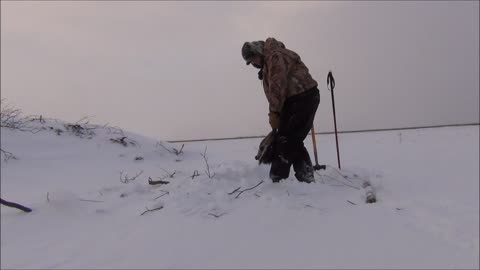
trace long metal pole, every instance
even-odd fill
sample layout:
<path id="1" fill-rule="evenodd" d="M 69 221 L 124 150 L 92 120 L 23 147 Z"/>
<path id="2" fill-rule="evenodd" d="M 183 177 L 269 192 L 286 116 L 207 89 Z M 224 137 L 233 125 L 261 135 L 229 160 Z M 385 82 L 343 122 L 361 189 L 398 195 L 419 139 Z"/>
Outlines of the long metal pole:
<path id="1" fill-rule="evenodd" d="M 341 169 L 340 159 L 339 148 L 338 137 L 336 119 L 336 113 L 335 106 L 334 93 L 335 81 L 333 77 L 331 70 L 328 74 L 327 79 L 327 87 L 329 83 L 331 87 L 330 91 L 331 90 L 332 103 L 334 120 L 335 134 L 336 142 L 337 156 L 338 168 Z"/>

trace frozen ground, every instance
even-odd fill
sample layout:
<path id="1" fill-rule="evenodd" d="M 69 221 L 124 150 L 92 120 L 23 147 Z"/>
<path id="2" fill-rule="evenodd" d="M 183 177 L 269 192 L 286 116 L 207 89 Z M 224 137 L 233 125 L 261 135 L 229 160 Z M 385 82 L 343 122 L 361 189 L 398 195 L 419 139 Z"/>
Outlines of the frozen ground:
<path id="1" fill-rule="evenodd" d="M 172 149 L 180 149 L 182 144 L 157 144 L 156 140 L 116 129 L 91 126 L 90 135 L 76 136 L 87 130 L 66 130 L 63 122 L 50 121 L 34 124 L 45 129 L 35 134 L 1 129 L 1 148 L 11 152 L 19 159 L 1 163 L 1 195 L 3 199 L 21 203 L 34 209 L 29 214 L 1 206 L 1 268 L 263 268 L 479 268 L 479 126 L 348 134 L 339 135 L 344 173 L 355 178 L 343 178 L 332 166 L 316 175 L 317 184 L 298 183 L 293 177 L 275 185 L 268 178 L 269 167 L 257 165 L 254 159 L 260 139 L 186 143 L 181 154 L 176 155 Z M 336 166 L 335 140 L 333 135 L 318 135 L 317 139 L 320 163 Z M 365 205 L 365 194 L 360 187 L 360 179 L 371 181 L 379 202 Z M 201 156 L 205 148 L 210 172 L 213 178 L 207 176 L 205 159 Z M 126 136 L 127 147 L 110 141 Z M 161 180 L 170 182 L 163 185 L 149 185 L 149 177 L 154 181 Z M 123 183 L 127 174 L 129 179 L 141 173 L 135 180 Z M 311 141 L 308 137 L 305 144 L 311 153 Z M 200 176 L 192 176 L 197 169 Z M 144 213 L 148 209 L 160 209 Z"/>

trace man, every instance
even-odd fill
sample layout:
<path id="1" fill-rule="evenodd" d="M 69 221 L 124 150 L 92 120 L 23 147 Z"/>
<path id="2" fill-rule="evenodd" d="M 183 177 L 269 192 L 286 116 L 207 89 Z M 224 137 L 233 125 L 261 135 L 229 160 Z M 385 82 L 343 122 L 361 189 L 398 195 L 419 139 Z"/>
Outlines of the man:
<path id="1" fill-rule="evenodd" d="M 303 142 L 312 127 L 315 114 L 320 101 L 320 97 L 317 83 L 312 77 L 298 54 L 286 48 L 283 43 L 269 37 L 266 41 L 245 42 L 242 48 L 242 55 L 247 64 L 252 64 L 255 68 L 260 69 L 258 75 L 260 80 L 263 80 L 263 88 L 269 104 L 269 122 L 273 131 L 276 135 L 274 145 L 275 152 L 270 171 L 270 177 L 273 182 L 278 182 L 282 179 L 288 178 L 291 165 L 293 166 L 297 180 L 308 183 L 314 182 L 314 176 L 312 162 Z"/>

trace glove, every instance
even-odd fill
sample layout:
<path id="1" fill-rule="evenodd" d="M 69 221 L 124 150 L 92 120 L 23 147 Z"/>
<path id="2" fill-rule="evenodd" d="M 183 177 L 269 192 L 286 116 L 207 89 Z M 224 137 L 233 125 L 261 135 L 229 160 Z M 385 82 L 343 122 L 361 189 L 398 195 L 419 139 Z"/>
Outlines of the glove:
<path id="1" fill-rule="evenodd" d="M 278 129 L 280 123 L 280 119 L 278 114 L 274 112 L 271 112 L 267 115 L 269 115 L 269 122 L 272 129 Z"/>

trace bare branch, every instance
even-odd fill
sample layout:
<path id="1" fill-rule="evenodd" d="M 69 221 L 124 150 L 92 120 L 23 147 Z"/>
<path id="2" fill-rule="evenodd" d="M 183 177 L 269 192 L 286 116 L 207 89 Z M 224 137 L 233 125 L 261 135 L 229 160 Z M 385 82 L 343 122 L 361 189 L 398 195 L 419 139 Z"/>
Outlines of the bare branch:
<path id="1" fill-rule="evenodd" d="M 191 175 L 192 180 L 196 177 L 201 175 L 198 173 L 198 170 L 194 170 L 192 177 Z"/>
<path id="2" fill-rule="evenodd" d="M 159 198 L 169 194 L 169 191 L 164 191 L 162 190 L 164 193 L 159 196 L 153 199 L 155 200 Z"/>
<path id="3" fill-rule="evenodd" d="M 70 132 L 74 135 L 80 137 L 80 138 L 87 137 L 91 137 L 95 135 L 95 132 L 92 130 L 96 128 L 94 127 L 88 127 L 88 122 L 83 124 L 78 124 L 78 122 L 74 124 L 64 124 L 65 129 Z"/>
<path id="4" fill-rule="evenodd" d="M 148 180 L 148 181 L 150 185 L 163 184 L 167 184 L 171 182 L 162 180 L 169 178 L 174 178 L 174 177 L 177 172 L 176 170 L 172 173 L 171 173 L 166 170 L 162 168 L 161 169 L 167 174 L 162 177 L 158 177 L 159 181 L 153 181 L 153 180 L 150 176 Z"/>
<path id="5" fill-rule="evenodd" d="M 10 152 L 4 150 L 0 148 L 0 152 L 3 154 L 4 158 L 4 162 L 8 162 L 11 159 L 17 160 L 18 158 Z"/>
<path id="6" fill-rule="evenodd" d="M 164 178 L 168 178 L 166 177 L 170 178 L 174 178 L 174 176 L 177 172 L 176 170 L 172 173 L 171 173 L 166 170 L 162 168 L 161 169 L 168 175 Z"/>
<path id="7" fill-rule="evenodd" d="M 0 204 L 2 204 L 9 207 L 16 208 L 22 211 L 27 212 L 27 213 L 32 211 L 33 210 L 29 208 L 24 206 L 17 203 L 7 201 L 0 198 Z"/>
<path id="8" fill-rule="evenodd" d="M 183 143 L 180 149 L 181 150 L 178 150 L 174 148 L 173 149 L 176 155 L 179 155 L 183 153 L 184 144 Z"/>
<path id="9" fill-rule="evenodd" d="M 121 144 L 126 147 L 127 145 L 127 144 L 124 140 L 128 137 L 124 136 L 120 138 L 110 138 L 110 141 L 114 143 L 118 143 Z"/>
<path id="10" fill-rule="evenodd" d="M 113 143 L 117 143 L 122 145 L 126 147 L 129 145 L 136 146 L 139 144 L 137 142 L 131 139 L 126 136 L 121 136 L 123 137 L 115 138 L 110 138 L 110 141 Z"/>
<path id="11" fill-rule="evenodd" d="M 342 172 L 341 170 L 335 167 L 327 165 L 328 167 L 332 169 L 343 178 L 348 181 L 352 183 L 354 182 L 350 179 L 354 179 L 361 180 L 364 182 L 368 182 L 369 181 L 365 179 L 356 174 L 353 174 L 353 176 L 350 176 L 343 173 Z"/>
<path id="12" fill-rule="evenodd" d="M 152 209 L 145 208 L 147 209 L 147 210 L 140 214 L 142 215 L 147 214 L 145 213 L 152 212 L 158 210 L 163 209 L 163 206 L 160 206 L 160 207 Z"/>
<path id="13" fill-rule="evenodd" d="M 353 205 L 357 205 L 356 204 L 348 200 L 347 201 L 347 202 Z"/>
<path id="14" fill-rule="evenodd" d="M 164 146 L 161 142 L 157 142 L 156 145 L 157 149 L 159 146 L 163 148 L 170 153 L 174 154 L 173 153 L 173 151 Z"/>
<path id="15" fill-rule="evenodd" d="M 338 182 L 342 184 L 342 186 L 345 186 L 356 189 L 356 190 L 360 190 L 360 188 L 343 182 L 329 175 L 325 174 L 321 174 L 317 172 L 314 172 L 318 175 L 322 177 L 326 177 L 334 181 Z"/>
<path id="16" fill-rule="evenodd" d="M 183 154 L 183 151 L 184 145 L 183 143 L 180 149 L 177 149 L 173 147 L 170 149 L 165 146 L 164 146 L 162 142 L 157 142 L 156 145 L 156 147 L 161 147 L 170 153 L 175 155 L 178 156 L 182 154 Z"/>
<path id="17" fill-rule="evenodd" d="M 206 157 L 207 147 L 206 145 L 205 148 L 203 155 L 201 152 L 201 154 L 204 160 L 206 165 L 206 168 L 205 172 L 207 176 L 211 179 L 214 178 L 215 174 L 216 173 L 210 170 L 210 166 L 208 162 L 208 158 Z"/>
<path id="18" fill-rule="evenodd" d="M 245 189 L 240 191 L 235 198 L 238 198 L 243 192 L 251 190 L 257 187 L 263 183 L 265 181 L 261 180 L 258 184 L 250 188 Z"/>
<path id="19" fill-rule="evenodd" d="M 13 107 L 9 104 L 6 104 L 5 99 L 1 99 L 0 102 L 1 106 L 0 113 L 0 127 L 19 131 L 36 133 L 42 130 L 31 126 L 29 118 L 22 115 L 22 111 Z"/>
<path id="20" fill-rule="evenodd" d="M 342 173 L 339 169 L 332 167 L 337 174 L 341 176 L 344 179 L 352 183 L 352 185 L 341 181 L 335 178 L 325 174 L 324 175 L 317 173 L 319 172 L 314 172 L 318 175 L 323 176 L 338 182 L 345 186 L 347 186 L 358 190 L 362 189 L 353 185 L 353 181 L 350 179 L 357 179 L 362 181 L 362 187 L 365 191 L 366 195 L 366 203 L 374 203 L 377 201 L 375 193 L 369 181 L 362 178 L 355 174 L 351 177 Z"/>
<path id="21" fill-rule="evenodd" d="M 148 183 L 151 185 L 155 185 L 159 184 L 162 185 L 171 183 L 169 181 L 165 181 L 161 180 L 155 181 L 150 177 L 149 176 Z"/>
<path id="22" fill-rule="evenodd" d="M 79 120 L 74 123 L 76 124 L 83 125 L 81 124 L 88 125 L 89 123 L 90 116 L 89 118 L 89 116 L 85 116 L 83 117 Z"/>
<path id="23" fill-rule="evenodd" d="M 228 195 L 232 195 L 233 194 L 239 190 L 240 190 L 241 187 L 238 187 L 238 188 L 229 193 L 228 194 Z"/>
<path id="24" fill-rule="evenodd" d="M 119 135 L 124 136 L 124 133 L 122 129 L 118 127 L 110 126 L 109 127 L 109 123 L 107 123 L 101 128 L 106 129 L 108 134 L 115 134 Z"/>
<path id="25" fill-rule="evenodd" d="M 35 116 L 31 116 L 30 119 L 31 122 L 38 121 L 43 124 L 46 123 L 46 122 L 42 115 L 37 116 L 33 115 Z"/>

